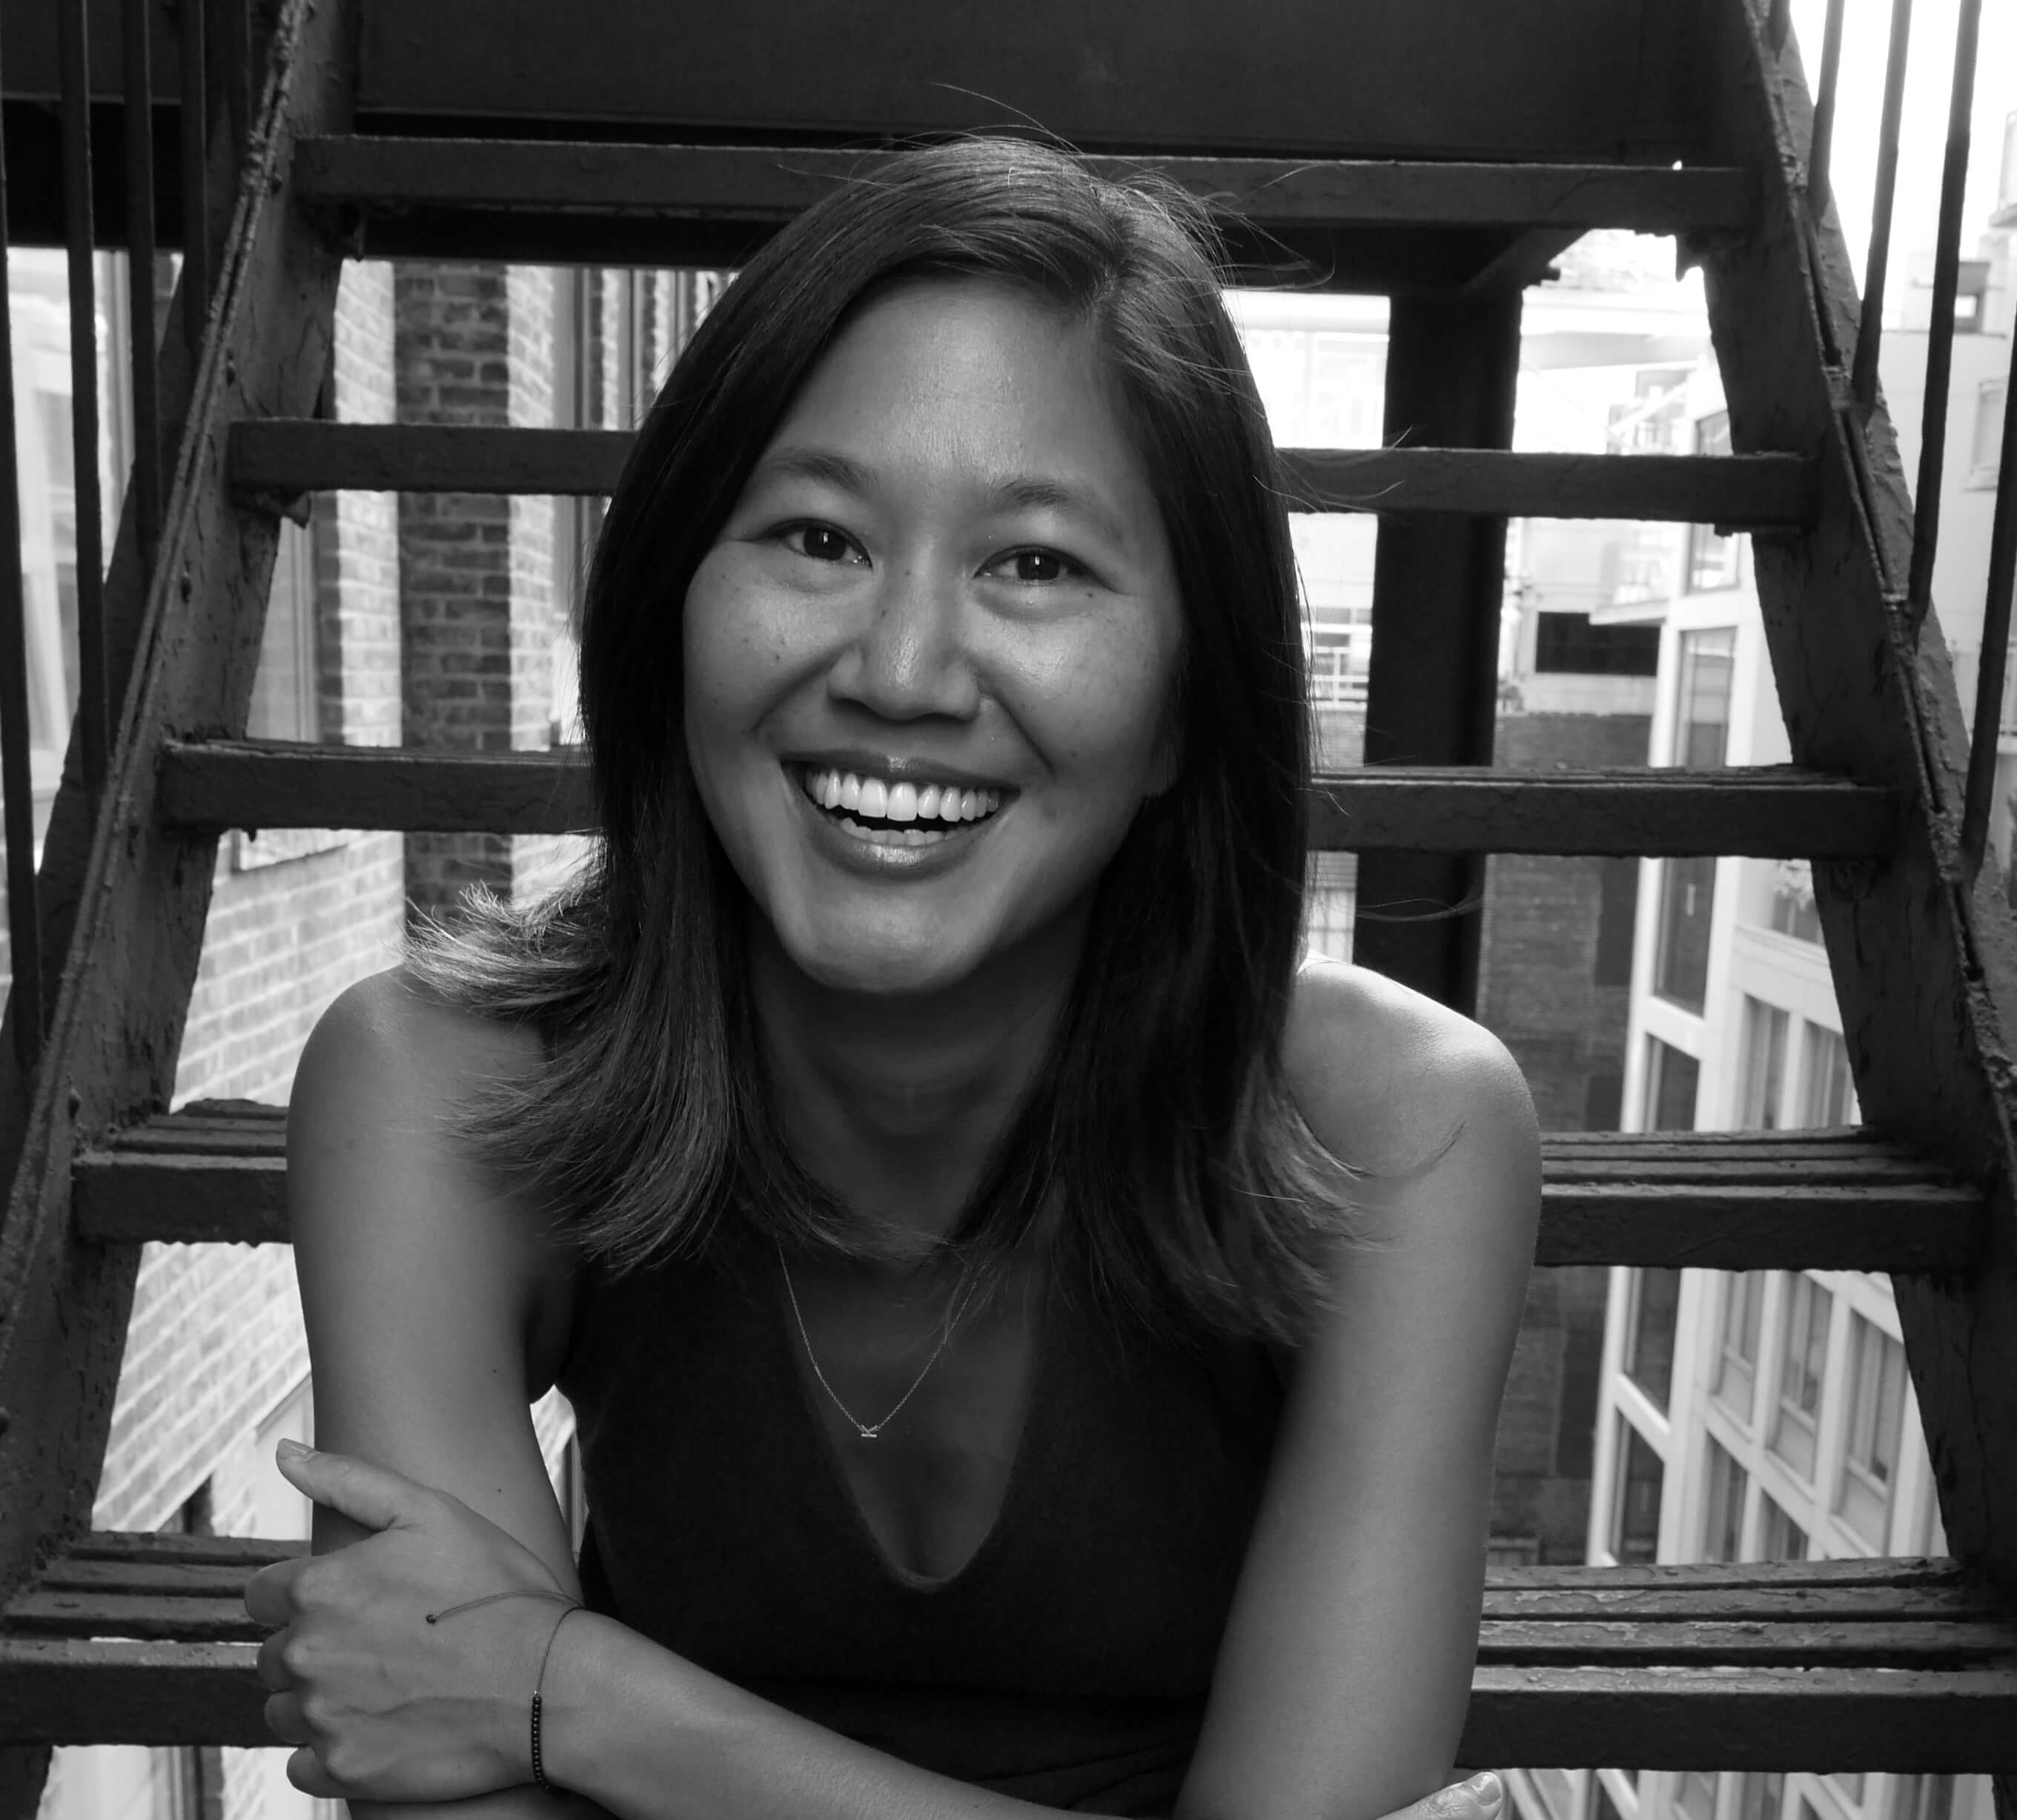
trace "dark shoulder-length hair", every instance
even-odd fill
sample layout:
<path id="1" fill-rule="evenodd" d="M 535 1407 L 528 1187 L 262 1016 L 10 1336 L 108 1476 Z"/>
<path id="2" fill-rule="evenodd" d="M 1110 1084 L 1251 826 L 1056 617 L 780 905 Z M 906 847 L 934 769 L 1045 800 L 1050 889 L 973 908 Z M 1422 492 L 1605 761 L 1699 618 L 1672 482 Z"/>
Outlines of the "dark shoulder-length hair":
<path id="1" fill-rule="evenodd" d="M 1098 883 L 1077 975 L 1049 1049 L 949 1240 L 976 1269 L 999 1260 L 1039 1222 L 1073 1277 L 1146 1318 L 1198 1331 L 1293 1338 L 1320 1291 L 1344 1208 L 1345 1170 L 1313 1137 L 1284 1087 L 1281 1049 L 1301 945 L 1310 734 L 1298 594 L 1276 456 L 1252 377 L 1218 289 L 1208 220 L 1185 196 L 1153 180 L 1110 181 L 1067 153 L 1025 141 L 984 138 L 904 153 L 831 193 L 782 230 L 732 283 L 682 353 L 637 437 L 604 518 L 580 622 L 581 704 L 601 829 L 591 863 L 575 887 L 529 908 L 479 903 L 466 926 L 423 942 L 415 962 L 422 980 L 451 1001 L 542 1030 L 549 1060 L 533 1078 L 490 1092 L 470 1115 L 479 1154 L 544 1197 L 590 1255 L 616 1272 L 705 1244 L 725 1218 L 743 1220 L 783 1243 L 867 1252 L 868 1229 L 792 1163 L 774 1118 L 747 996 L 743 928 L 749 907 L 698 796 L 684 742 L 681 619 L 687 584 L 799 391 L 850 315 L 893 283 L 929 277 L 1014 285 L 1087 326 L 1113 376 L 1159 505 L 1182 591 L 1181 775 L 1168 793 L 1146 803 Z"/>

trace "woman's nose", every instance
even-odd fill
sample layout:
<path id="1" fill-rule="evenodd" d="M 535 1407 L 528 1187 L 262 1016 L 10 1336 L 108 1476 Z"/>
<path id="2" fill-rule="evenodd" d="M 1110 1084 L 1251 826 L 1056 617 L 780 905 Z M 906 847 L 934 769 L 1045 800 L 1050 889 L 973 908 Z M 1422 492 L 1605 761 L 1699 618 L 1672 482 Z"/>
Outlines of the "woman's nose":
<path id="1" fill-rule="evenodd" d="M 868 604 L 869 616 L 858 634 L 840 655 L 829 673 L 828 691 L 835 699 L 853 703 L 883 718 L 898 721 L 935 716 L 968 719 L 978 708 L 980 692 L 962 632 L 965 617 L 956 583 L 921 565 L 891 572 Z"/>

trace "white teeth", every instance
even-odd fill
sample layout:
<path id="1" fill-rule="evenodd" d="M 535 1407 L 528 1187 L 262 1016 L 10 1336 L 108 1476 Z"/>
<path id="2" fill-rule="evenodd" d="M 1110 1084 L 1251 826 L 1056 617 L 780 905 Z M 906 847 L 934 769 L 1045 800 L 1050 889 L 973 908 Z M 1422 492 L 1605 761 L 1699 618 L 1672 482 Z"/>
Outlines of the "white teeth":
<path id="1" fill-rule="evenodd" d="M 936 822 L 943 829 L 984 819 L 1000 809 L 1004 793 L 998 789 L 974 789 L 932 782 L 920 785 L 907 780 L 891 783 L 877 777 L 846 771 L 835 767 L 806 768 L 800 773 L 801 786 L 810 800 L 820 807 L 900 825 L 886 832 L 897 844 L 906 832 L 918 836 L 909 845 L 940 837 L 938 832 L 915 828 L 918 822 Z M 876 832 L 851 822 L 846 825 L 865 837 Z"/>

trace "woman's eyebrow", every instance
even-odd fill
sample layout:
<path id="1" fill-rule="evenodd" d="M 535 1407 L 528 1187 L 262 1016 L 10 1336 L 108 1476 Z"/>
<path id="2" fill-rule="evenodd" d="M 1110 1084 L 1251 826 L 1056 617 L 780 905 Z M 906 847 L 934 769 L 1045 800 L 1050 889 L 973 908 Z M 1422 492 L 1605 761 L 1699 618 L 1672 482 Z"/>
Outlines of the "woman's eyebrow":
<path id="1" fill-rule="evenodd" d="M 1081 517 L 1110 542 L 1124 546 L 1128 542 L 1118 517 L 1095 492 L 1046 475 L 1013 475 L 995 483 L 990 490 L 997 501 L 1020 509 L 1054 509 Z"/>
<path id="2" fill-rule="evenodd" d="M 754 479 L 802 479 L 824 484 L 864 497 L 872 490 L 868 471 L 846 456 L 829 450 L 788 447 L 769 453 L 759 462 Z"/>

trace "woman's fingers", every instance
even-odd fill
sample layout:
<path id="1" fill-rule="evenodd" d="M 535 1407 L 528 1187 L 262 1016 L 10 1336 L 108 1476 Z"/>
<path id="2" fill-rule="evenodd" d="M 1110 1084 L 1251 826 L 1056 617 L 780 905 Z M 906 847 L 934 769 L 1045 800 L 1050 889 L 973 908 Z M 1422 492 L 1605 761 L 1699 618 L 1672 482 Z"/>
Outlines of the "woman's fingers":
<path id="1" fill-rule="evenodd" d="M 263 1717 L 269 1733 L 281 1743 L 296 1746 L 306 1745 L 312 1736 L 303 1715 L 301 1696 L 297 1692 L 289 1689 L 272 1694 L 264 1703 Z"/>
<path id="2" fill-rule="evenodd" d="M 1465 1782 L 1450 1785 L 1389 1817 L 1387 1820 L 1496 1820 L 1503 1804 L 1503 1786 L 1496 1772 L 1484 1771 Z"/>
<path id="3" fill-rule="evenodd" d="M 371 1530 L 381 1530 L 417 1520 L 435 1495 L 405 1477 L 352 1457 L 314 1450 L 290 1439 L 282 1439 L 276 1448 L 276 1463 L 284 1478 L 316 1503 L 336 1511 Z"/>
<path id="4" fill-rule="evenodd" d="M 255 1673 L 261 1685 L 273 1693 L 285 1691 L 294 1684 L 280 1657 L 289 1633 L 284 1630 L 272 1631 L 262 1641 L 255 1660 Z"/>
<path id="5" fill-rule="evenodd" d="M 314 1750 L 305 1746 L 294 1750 L 286 1765 L 287 1778 L 294 1788 L 309 1795 L 325 1799 L 340 1799 L 348 1792 L 327 1773 Z"/>
<path id="6" fill-rule="evenodd" d="M 294 1614 L 293 1584 L 310 1563 L 308 1557 L 297 1557 L 265 1568 L 252 1576 L 247 1583 L 244 1602 L 248 1615 L 257 1623 L 272 1629 L 288 1624 Z"/>

